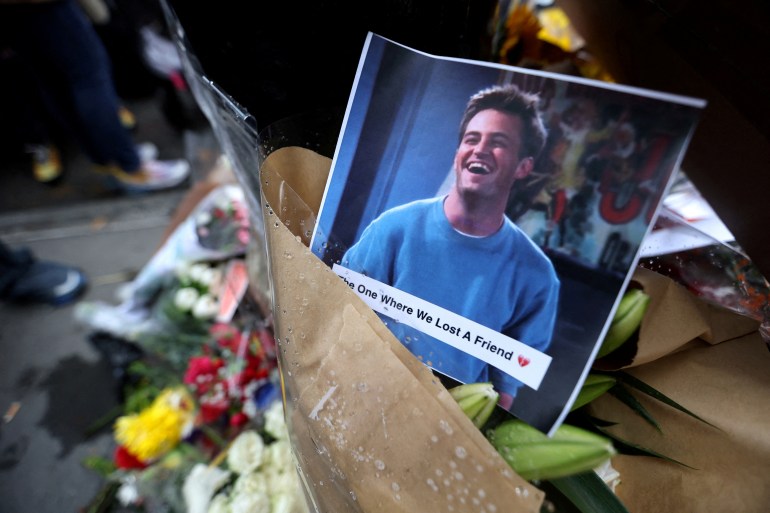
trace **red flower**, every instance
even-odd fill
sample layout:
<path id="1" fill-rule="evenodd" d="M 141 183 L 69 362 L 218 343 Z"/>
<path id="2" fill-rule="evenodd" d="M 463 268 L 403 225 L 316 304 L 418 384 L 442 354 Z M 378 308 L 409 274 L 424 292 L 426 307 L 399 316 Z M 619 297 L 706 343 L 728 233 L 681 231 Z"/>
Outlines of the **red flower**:
<path id="1" fill-rule="evenodd" d="M 220 418 L 228 409 L 229 405 L 227 401 L 213 402 L 204 402 L 202 401 L 200 405 L 200 420 L 204 423 L 209 424 L 214 422 Z"/>
<path id="2" fill-rule="evenodd" d="M 147 467 L 147 464 L 129 452 L 124 446 L 120 445 L 116 449 L 114 453 L 114 462 L 119 469 L 143 469 Z"/>
<path id="3" fill-rule="evenodd" d="M 200 395 L 207 393 L 220 379 L 219 374 L 219 370 L 224 366 L 224 362 L 218 358 L 212 358 L 208 356 L 197 356 L 190 359 L 183 379 L 184 383 L 192 386 L 196 393 Z"/>
<path id="4" fill-rule="evenodd" d="M 239 412 L 232 415 L 229 422 L 230 426 L 237 428 L 242 426 L 246 424 L 249 420 L 248 416 L 242 412 Z"/>
<path id="5" fill-rule="evenodd" d="M 223 349 L 227 349 L 233 353 L 237 353 L 242 340 L 241 333 L 234 327 L 230 325 L 222 323 L 217 323 L 210 330 L 210 332 L 217 342 L 218 346 Z"/>

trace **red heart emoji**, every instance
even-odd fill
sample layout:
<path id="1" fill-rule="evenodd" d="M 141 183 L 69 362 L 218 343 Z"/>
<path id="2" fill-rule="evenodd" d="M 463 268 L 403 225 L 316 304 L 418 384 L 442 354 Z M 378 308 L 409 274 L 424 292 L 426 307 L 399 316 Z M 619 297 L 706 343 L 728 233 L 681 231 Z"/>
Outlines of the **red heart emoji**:
<path id="1" fill-rule="evenodd" d="M 518 361 L 521 367 L 525 367 L 526 366 L 530 363 L 530 359 L 522 355 L 519 355 L 518 357 Z"/>

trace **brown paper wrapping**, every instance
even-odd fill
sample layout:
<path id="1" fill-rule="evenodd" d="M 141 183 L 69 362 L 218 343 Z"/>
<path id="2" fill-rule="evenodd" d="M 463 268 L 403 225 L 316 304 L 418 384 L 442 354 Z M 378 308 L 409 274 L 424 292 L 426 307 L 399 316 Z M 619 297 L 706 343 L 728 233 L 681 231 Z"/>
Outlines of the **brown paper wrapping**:
<path id="1" fill-rule="evenodd" d="M 288 421 L 295 450 L 310 498 L 318 511 L 413 512 L 483 511 L 490 512 L 538 512 L 543 500 L 543 493 L 515 474 L 464 414 L 433 374 L 406 350 L 374 313 L 307 247 L 326 181 L 330 160 L 300 148 L 283 148 L 270 155 L 260 170 L 273 297 L 273 311 Z"/>
<path id="2" fill-rule="evenodd" d="M 759 324 L 756 320 L 733 313 L 723 308 L 711 305 L 699 299 L 683 287 L 667 277 L 644 268 L 639 267 L 634 272 L 632 284 L 640 286 L 652 298 L 641 325 L 638 341 L 631 341 L 617 353 L 596 361 L 596 367 L 605 370 L 610 370 L 633 367 L 654 361 L 664 356 L 689 347 L 698 341 L 716 344 L 758 331 Z"/>
<path id="3" fill-rule="evenodd" d="M 692 469 L 651 457 L 641 456 L 616 456 L 612 465 L 620 472 L 621 482 L 616 491 L 631 513 L 666 512 L 689 513 L 716 512 L 767 513 L 770 509 L 770 392 L 770 353 L 758 332 L 715 345 L 703 342 L 628 371 L 719 428 L 711 427 L 641 394 L 635 394 L 662 426 L 659 432 L 614 398 L 605 395 L 591 405 L 592 413 L 600 418 L 620 423 L 611 432 L 622 438 L 652 449 L 689 465 Z"/>
<path id="4" fill-rule="evenodd" d="M 720 512 L 765 513 L 770 510 L 770 439 L 770 352 L 758 332 L 758 321 L 703 302 L 671 279 L 640 267 L 634 274 L 634 281 L 652 297 L 630 363 L 618 365 L 717 427 L 711 427 L 642 394 L 635 394 L 662 427 L 659 432 L 612 396 L 606 395 L 590 405 L 592 414 L 602 419 L 619 423 L 609 431 L 621 438 L 654 450 L 689 465 L 692 469 L 651 457 L 641 456 L 616 456 L 612 465 L 621 473 L 621 482 L 616 491 L 631 513 L 666 512 Z"/>

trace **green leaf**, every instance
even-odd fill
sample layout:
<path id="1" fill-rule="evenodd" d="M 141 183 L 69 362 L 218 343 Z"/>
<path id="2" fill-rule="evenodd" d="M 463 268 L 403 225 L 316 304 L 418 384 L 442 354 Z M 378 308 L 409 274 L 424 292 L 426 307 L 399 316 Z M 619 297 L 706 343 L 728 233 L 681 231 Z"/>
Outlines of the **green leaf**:
<path id="1" fill-rule="evenodd" d="M 112 460 L 102 456 L 95 456 L 91 455 L 84 458 L 82 462 L 83 466 L 97 473 L 102 477 L 106 478 L 116 470 L 115 464 Z"/>
<path id="2" fill-rule="evenodd" d="M 546 500 L 559 503 L 559 499 L 566 499 L 579 513 L 628 513 L 627 507 L 621 501 L 595 472 L 591 471 L 583 473 L 542 482 L 540 486 L 546 493 Z M 563 510 L 557 507 L 557 511 Z"/>
<path id="3" fill-rule="evenodd" d="M 632 395 L 630 391 L 619 383 L 608 392 L 616 397 L 658 430 L 658 431 L 662 431 L 660 426 L 644 406 Z"/>
<path id="4" fill-rule="evenodd" d="M 673 400 L 637 378 L 625 372 L 619 371 L 615 373 L 620 381 L 628 385 L 651 397 L 680 411 L 716 429 L 721 429 L 690 411 Z"/>

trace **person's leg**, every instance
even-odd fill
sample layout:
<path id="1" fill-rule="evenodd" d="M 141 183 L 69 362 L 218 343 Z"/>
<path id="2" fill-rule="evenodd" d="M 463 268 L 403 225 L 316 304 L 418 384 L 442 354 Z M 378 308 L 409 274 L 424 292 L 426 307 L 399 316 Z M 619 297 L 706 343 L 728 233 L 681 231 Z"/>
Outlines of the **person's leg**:
<path id="1" fill-rule="evenodd" d="M 140 192 L 175 187 L 189 176 L 189 164 L 183 160 L 142 162 L 130 133 L 122 124 L 118 114 L 119 104 L 112 80 L 108 55 L 96 32 L 75 0 L 62 0 L 1 8 L 0 28 L 8 30 L 10 43 L 33 67 L 51 92 L 53 107 L 62 111 L 84 149 L 97 166 L 95 170 L 104 173 L 118 189 Z"/>
<path id="2" fill-rule="evenodd" d="M 141 166 L 130 132 L 120 123 L 118 115 L 119 104 L 112 80 L 109 58 L 101 41 L 79 5 L 73 0 L 62 0 L 40 6 L 25 17 L 26 31 L 17 37 L 23 40 L 25 54 L 33 59 L 39 72 L 57 97 L 57 104 L 69 106 L 72 126 L 85 151 L 96 164 L 104 165 L 115 164 L 125 171 L 134 172 Z M 54 83 L 58 76 L 59 83 Z"/>
<path id="3" fill-rule="evenodd" d="M 64 305 L 76 299 L 85 289 L 87 280 L 81 271 L 73 267 L 54 262 L 37 260 L 28 249 L 22 248 L 14 250 L 0 241 L 0 299 L 15 302 L 30 302 L 45 303 L 55 305 Z"/>

